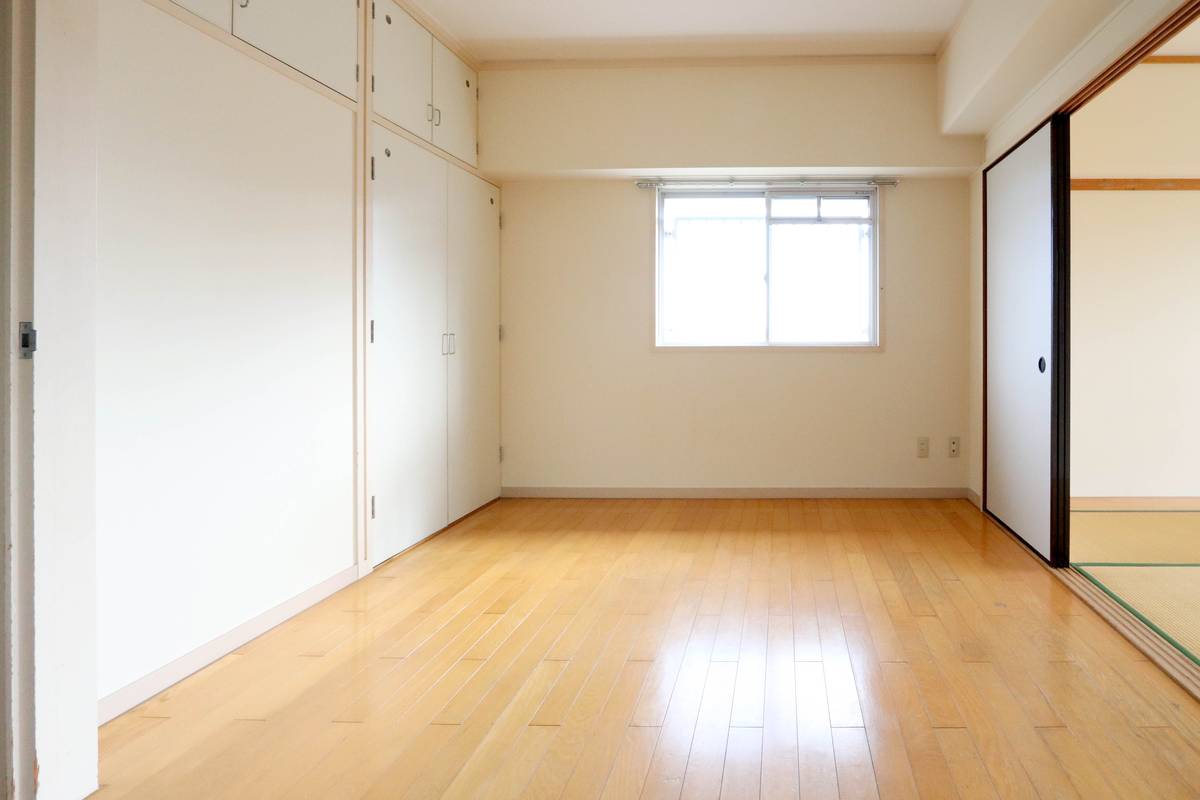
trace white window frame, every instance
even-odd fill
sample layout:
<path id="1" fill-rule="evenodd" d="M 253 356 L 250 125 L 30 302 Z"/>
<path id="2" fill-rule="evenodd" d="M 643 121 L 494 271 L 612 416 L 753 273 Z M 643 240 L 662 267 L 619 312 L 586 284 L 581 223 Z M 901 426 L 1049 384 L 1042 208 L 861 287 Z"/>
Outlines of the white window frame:
<path id="1" fill-rule="evenodd" d="M 811 186 L 794 189 L 748 189 L 740 187 L 725 189 L 697 189 L 657 187 L 656 192 L 655 250 L 653 314 L 653 345 L 655 349 L 675 351 L 699 350 L 764 351 L 796 350 L 807 351 L 879 351 L 883 349 L 881 296 L 883 288 L 880 248 L 881 232 L 880 195 L 878 186 L 824 188 Z M 667 197 L 712 198 L 743 197 L 763 197 L 766 202 L 766 322 L 763 342 L 743 344 L 672 344 L 663 342 L 659 325 L 662 318 L 662 254 L 664 250 L 664 205 Z M 843 343 L 770 341 L 770 279 L 771 267 L 770 250 L 772 229 L 776 225 L 865 223 L 871 227 L 871 264 L 869 294 L 870 335 L 867 342 L 849 342 Z M 772 201 L 776 199 L 815 198 L 828 198 L 851 197 L 869 199 L 870 217 L 837 218 L 820 216 L 819 205 L 817 218 L 771 217 Z"/>

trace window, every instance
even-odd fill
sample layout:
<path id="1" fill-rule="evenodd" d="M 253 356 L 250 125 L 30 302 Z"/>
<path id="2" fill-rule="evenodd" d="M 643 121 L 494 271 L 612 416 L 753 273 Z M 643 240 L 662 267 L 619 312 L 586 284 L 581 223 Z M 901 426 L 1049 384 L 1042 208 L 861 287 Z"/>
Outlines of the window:
<path id="1" fill-rule="evenodd" d="M 812 191 L 706 192 L 660 189 L 656 308 L 657 344 L 661 346 L 768 346 L 867 347 L 878 344 L 877 194 L 874 188 L 851 191 Z"/>

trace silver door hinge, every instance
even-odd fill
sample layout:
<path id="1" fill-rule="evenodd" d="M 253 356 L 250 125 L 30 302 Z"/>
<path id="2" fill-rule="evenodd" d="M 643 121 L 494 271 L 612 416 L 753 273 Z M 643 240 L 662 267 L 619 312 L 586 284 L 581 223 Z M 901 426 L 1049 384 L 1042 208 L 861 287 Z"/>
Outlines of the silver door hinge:
<path id="1" fill-rule="evenodd" d="M 504 336 L 504 327 L 502 324 L 498 326 L 498 340 L 503 342 Z"/>
<path id="2" fill-rule="evenodd" d="M 374 343 L 375 339 L 375 321 L 371 319 L 369 327 L 369 339 L 370 343 Z"/>
<path id="3" fill-rule="evenodd" d="M 375 17 L 376 7 L 374 2 L 372 2 L 371 7 L 371 18 L 375 20 Z"/>
<path id="4" fill-rule="evenodd" d="M 370 162 L 370 176 L 371 180 L 375 180 L 375 158 L 376 157 L 372 156 Z"/>
<path id="5" fill-rule="evenodd" d="M 19 351 L 21 359 L 32 359 L 35 351 L 37 350 L 37 332 L 32 322 L 25 321 L 19 323 Z"/>
<path id="6" fill-rule="evenodd" d="M 504 449 L 502 445 L 498 449 L 499 462 L 503 463 L 504 457 Z"/>
<path id="7" fill-rule="evenodd" d="M 371 495 L 371 506 L 370 515 L 371 519 L 375 519 L 376 515 L 376 497 Z"/>
<path id="8" fill-rule="evenodd" d="M 372 75 L 371 80 L 371 90 L 374 94 L 375 90 L 375 75 Z"/>
<path id="9" fill-rule="evenodd" d="M 503 215 L 502 213 L 498 215 L 498 220 L 499 228 L 503 230 Z"/>
<path id="10" fill-rule="evenodd" d="M 355 67 L 356 83 L 359 82 L 360 78 L 360 65 L 358 64 L 357 63 Z"/>

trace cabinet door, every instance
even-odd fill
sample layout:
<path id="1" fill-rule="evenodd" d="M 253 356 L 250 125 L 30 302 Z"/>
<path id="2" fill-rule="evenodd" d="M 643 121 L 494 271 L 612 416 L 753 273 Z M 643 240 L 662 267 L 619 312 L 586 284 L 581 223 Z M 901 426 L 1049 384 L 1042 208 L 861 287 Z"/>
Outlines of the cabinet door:
<path id="1" fill-rule="evenodd" d="M 355 98 L 358 36 L 356 0 L 235 0 L 233 12 L 233 33 L 239 38 L 282 61 L 349 98 Z"/>
<path id="2" fill-rule="evenodd" d="M 500 470 L 498 452 L 500 441 L 499 399 L 499 191 L 489 184 L 453 166 L 449 170 L 448 315 L 454 342 L 449 360 L 449 491 L 450 519 L 457 519 L 500 495 Z"/>
<path id="3" fill-rule="evenodd" d="M 173 0 L 173 2 L 221 28 L 228 33 L 231 29 L 232 10 L 235 0 Z"/>
<path id="4" fill-rule="evenodd" d="M 375 112 L 427 140 L 432 138 L 433 123 L 432 80 L 433 36 L 406 12 L 389 0 L 378 0 L 373 23 L 374 38 L 373 65 L 373 97 Z"/>
<path id="5" fill-rule="evenodd" d="M 433 104 L 437 110 L 432 140 L 434 144 L 471 165 L 477 165 L 476 135 L 477 117 L 477 75 L 452 52 L 436 40 L 433 44 Z"/>
<path id="6" fill-rule="evenodd" d="M 373 499 L 374 518 L 370 520 L 370 552 L 372 563 L 380 563 L 444 527 L 447 522 L 447 460 L 446 455 L 447 359 L 442 350 L 446 325 L 446 162 L 376 124 L 373 128 L 374 180 L 371 184 L 372 198 L 371 257 L 369 268 L 368 300 L 373 327 L 373 342 L 368 344 L 367 385 L 368 398 L 367 443 L 368 486 Z"/>

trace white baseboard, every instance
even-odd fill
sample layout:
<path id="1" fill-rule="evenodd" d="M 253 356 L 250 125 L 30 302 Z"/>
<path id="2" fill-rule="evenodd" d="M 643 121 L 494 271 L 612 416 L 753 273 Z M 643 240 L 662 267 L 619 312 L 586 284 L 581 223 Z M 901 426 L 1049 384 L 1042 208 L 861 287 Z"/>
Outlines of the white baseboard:
<path id="1" fill-rule="evenodd" d="M 787 487 L 749 488 L 701 488 L 685 487 L 663 488 L 619 487 L 503 487 L 502 497 L 511 498 L 627 499 L 784 499 L 788 498 L 831 499 L 859 498 L 864 499 L 970 499 L 970 490 L 964 488 L 886 487 L 834 487 L 800 488 Z"/>
<path id="2" fill-rule="evenodd" d="M 145 676 L 99 700 L 98 705 L 99 725 L 107 722 L 224 656 L 246 643 L 359 579 L 359 569 L 357 565 L 341 571 L 328 579 L 275 607 Z"/>
<path id="3" fill-rule="evenodd" d="M 982 509 L 982 499 L 980 494 L 969 488 L 965 489 L 966 497 L 976 508 Z"/>

